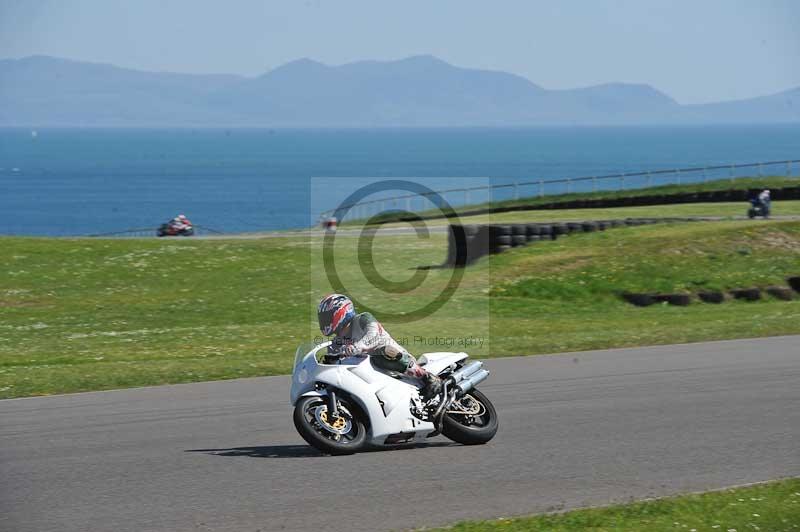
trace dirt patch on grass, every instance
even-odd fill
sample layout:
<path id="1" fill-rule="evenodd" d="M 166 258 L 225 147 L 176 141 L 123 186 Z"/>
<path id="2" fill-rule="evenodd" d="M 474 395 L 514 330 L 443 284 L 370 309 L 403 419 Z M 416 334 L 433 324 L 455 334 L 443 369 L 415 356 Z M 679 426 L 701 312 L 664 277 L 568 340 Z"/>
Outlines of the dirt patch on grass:
<path id="1" fill-rule="evenodd" d="M 43 302 L 36 300 L 15 301 L 11 300 L 0 299 L 0 308 L 23 308 L 40 307 L 45 306 Z"/>
<path id="2" fill-rule="evenodd" d="M 757 247 L 761 247 L 771 249 L 777 249 L 796 252 L 800 252 L 800 238 L 796 235 L 789 234 L 782 232 L 774 232 L 762 236 L 757 242 Z"/>

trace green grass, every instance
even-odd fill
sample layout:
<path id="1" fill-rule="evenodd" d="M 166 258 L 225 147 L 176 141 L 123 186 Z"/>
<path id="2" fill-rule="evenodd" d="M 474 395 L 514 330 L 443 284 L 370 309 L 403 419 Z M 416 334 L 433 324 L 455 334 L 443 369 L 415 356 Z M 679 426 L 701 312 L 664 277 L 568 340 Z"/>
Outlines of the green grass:
<path id="1" fill-rule="evenodd" d="M 454 207 L 454 211 L 461 217 L 468 217 L 471 211 L 486 209 L 499 209 L 513 207 L 527 207 L 534 209 L 540 206 L 579 200 L 592 200 L 615 199 L 648 196 L 735 190 L 745 190 L 769 188 L 776 189 L 800 185 L 800 177 L 764 176 L 766 177 L 741 177 L 734 179 L 722 179 L 699 183 L 668 185 L 605 191 L 552 194 L 540 197 L 530 196 L 514 199 Z M 728 207 L 725 215 L 740 215 L 746 212 L 747 203 L 738 203 L 736 208 Z M 396 217 L 391 212 L 377 219 L 388 223 Z M 438 216 L 441 211 L 432 210 L 418 213 L 422 216 Z M 352 220 L 344 224 L 361 225 L 363 220 Z M 667 212 L 674 206 L 664 205 Z"/>
<path id="2" fill-rule="evenodd" d="M 735 531 L 792 532 L 800 530 L 800 479 L 791 479 L 734 489 L 598 508 L 577 510 L 564 513 L 478 522 L 463 522 L 447 528 L 425 530 L 462 532 L 519 531 L 565 532 L 574 531 L 635 531 L 728 532 Z"/>
<path id="3" fill-rule="evenodd" d="M 0 398 L 288 373 L 296 345 L 315 336 L 315 302 L 330 290 L 310 250 L 319 248 L 319 239 L 309 242 L 296 237 L 248 240 L 62 239 L 0 238 L 0 385 Z M 445 349 L 416 342 L 413 337 L 481 337 L 485 343 L 467 348 L 472 355 L 486 357 L 800 333 L 800 301 L 731 302 L 716 306 L 695 303 L 683 309 L 661 305 L 640 309 L 621 302 L 617 295 L 620 290 L 693 290 L 783 283 L 786 276 L 800 274 L 800 222 L 759 220 L 650 225 L 575 235 L 487 257 L 465 270 L 460 286 L 440 311 L 418 322 L 386 317 L 386 312 L 409 311 L 434 298 L 450 280 L 452 269 L 430 269 L 422 286 L 408 293 L 387 294 L 363 281 L 355 238 L 337 238 L 336 257 L 342 280 L 355 296 L 376 308 L 376 313 L 395 337 L 408 340 L 412 353 Z M 381 274 L 397 282 L 411 277 L 417 266 L 442 263 L 446 235 L 433 233 L 427 240 L 411 236 L 384 236 L 375 240 L 374 264 Z"/>

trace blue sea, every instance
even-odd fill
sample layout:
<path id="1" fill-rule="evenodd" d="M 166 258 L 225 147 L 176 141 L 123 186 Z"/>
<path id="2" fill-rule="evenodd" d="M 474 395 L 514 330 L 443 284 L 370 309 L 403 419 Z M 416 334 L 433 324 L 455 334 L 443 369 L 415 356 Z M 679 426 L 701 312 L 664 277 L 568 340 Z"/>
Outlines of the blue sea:
<path id="1" fill-rule="evenodd" d="M 479 184 L 490 180 L 493 184 L 675 168 L 790 159 L 800 159 L 800 126 L 762 126 L 475 129 L 286 130 L 226 129 L 171 130 L 115 129 L 0 129 L 0 234 L 33 235 L 79 235 L 152 227 L 179 213 L 185 213 L 196 224 L 226 232 L 307 227 L 315 222 L 320 210 L 333 207 L 366 178 L 410 178 L 435 189 Z M 545 186 L 544 193 L 564 192 L 563 185 Z M 510 196 L 511 188 L 496 192 L 494 200 Z M 523 195 L 538 192 L 530 187 L 517 192 Z M 686 174 L 684 180 L 702 178 Z M 449 201 L 459 203 L 460 194 Z M 472 195 L 472 202 L 485 199 Z M 627 186 L 642 186 L 629 180 Z M 577 187 L 586 190 L 587 181 Z"/>

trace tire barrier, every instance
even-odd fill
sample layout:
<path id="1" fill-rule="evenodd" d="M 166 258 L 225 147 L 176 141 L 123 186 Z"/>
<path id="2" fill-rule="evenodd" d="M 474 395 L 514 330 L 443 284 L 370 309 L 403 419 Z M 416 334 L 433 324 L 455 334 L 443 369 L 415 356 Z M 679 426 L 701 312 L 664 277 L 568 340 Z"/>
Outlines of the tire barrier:
<path id="1" fill-rule="evenodd" d="M 681 221 L 696 221 L 690 218 L 685 219 L 669 218 L 658 219 L 646 218 L 629 218 L 625 219 L 594 221 L 512 224 L 470 225 L 450 225 L 448 236 L 448 250 L 445 266 L 466 266 L 484 255 L 502 253 L 513 247 L 521 247 L 535 242 L 552 240 L 575 233 L 596 231 L 629 226 L 642 225 L 651 223 Z"/>
<path id="2" fill-rule="evenodd" d="M 756 287 L 732 289 L 728 291 L 730 298 L 749 302 L 761 300 L 763 293 L 782 301 L 791 301 L 795 299 L 795 292 L 800 292 L 800 275 L 786 279 L 790 286 L 769 286 L 763 289 Z M 623 292 L 619 294 L 623 300 L 635 306 L 644 307 L 660 302 L 678 306 L 688 306 L 692 300 L 692 295 L 684 293 L 670 293 L 666 294 L 656 293 L 643 293 Z M 705 290 L 697 293 L 697 297 L 704 303 L 715 304 L 720 304 L 729 299 L 723 291 Z"/>
<path id="3" fill-rule="evenodd" d="M 623 300 L 636 306 L 643 307 L 652 305 L 656 303 L 664 303 L 676 306 L 688 306 L 692 299 L 690 294 L 682 293 L 644 293 L 624 292 L 620 294 Z"/>
<path id="4" fill-rule="evenodd" d="M 700 300 L 706 303 L 717 304 L 723 303 L 725 300 L 725 294 L 720 291 L 704 291 L 697 293 Z"/>
<path id="5" fill-rule="evenodd" d="M 446 261 L 446 265 L 456 267 L 463 267 L 472 263 L 479 258 L 489 253 L 489 249 L 491 238 L 491 228 L 487 226 L 469 225 L 451 225 L 448 235 L 448 252 Z"/>
<path id="6" fill-rule="evenodd" d="M 511 226 L 511 234 L 514 235 L 526 235 L 527 233 L 527 225 L 525 224 L 515 224 Z"/>
<path id="7" fill-rule="evenodd" d="M 790 287 L 796 292 L 800 293 L 800 276 L 795 276 L 787 278 L 787 281 Z"/>
<path id="8" fill-rule="evenodd" d="M 756 301 L 761 299 L 761 290 L 755 286 L 751 288 L 737 289 L 733 289 L 729 291 L 729 292 L 734 299 L 749 301 Z"/>
<path id="9" fill-rule="evenodd" d="M 654 299 L 658 302 L 665 302 L 671 305 L 680 306 L 688 306 L 691 302 L 691 297 L 689 294 L 681 293 L 670 293 L 666 294 L 655 294 Z"/>
<path id="10" fill-rule="evenodd" d="M 578 222 L 569 222 L 566 224 L 569 232 L 570 233 L 580 232 L 583 231 L 582 224 Z"/>
<path id="11" fill-rule="evenodd" d="M 551 230 L 553 235 L 561 236 L 569 233 L 568 226 L 564 223 L 555 223 L 551 225 Z"/>
<path id="12" fill-rule="evenodd" d="M 657 302 L 655 298 L 652 294 L 642 293 L 636 293 L 624 292 L 620 295 L 625 301 L 636 306 L 640 307 L 644 307 L 652 305 Z"/>
<path id="13" fill-rule="evenodd" d="M 782 286 L 771 286 L 764 289 L 767 294 L 780 300 L 789 301 L 793 299 L 793 292 L 791 288 Z"/>

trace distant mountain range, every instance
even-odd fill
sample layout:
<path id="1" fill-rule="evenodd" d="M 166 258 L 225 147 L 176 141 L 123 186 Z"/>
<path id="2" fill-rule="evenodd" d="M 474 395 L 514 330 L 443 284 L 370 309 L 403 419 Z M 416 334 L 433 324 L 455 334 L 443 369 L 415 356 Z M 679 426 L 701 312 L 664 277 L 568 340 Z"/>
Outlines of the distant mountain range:
<path id="1" fill-rule="evenodd" d="M 681 105 L 650 85 L 617 83 L 567 90 L 547 90 L 522 77 L 504 72 L 459 68 L 431 56 L 417 56 L 391 62 L 363 61 L 332 67 L 307 59 L 293 61 L 252 79 L 233 75 L 195 75 L 137 71 L 106 64 L 86 63 L 44 56 L 33 56 L 17 60 L 0 60 L 0 126 L 65 126 L 198 127 L 202 126 L 303 127 L 420 127 L 574 125 L 702 124 L 735 123 L 800 123 L 800 88 L 768 96 L 737 101 L 699 105 Z"/>

